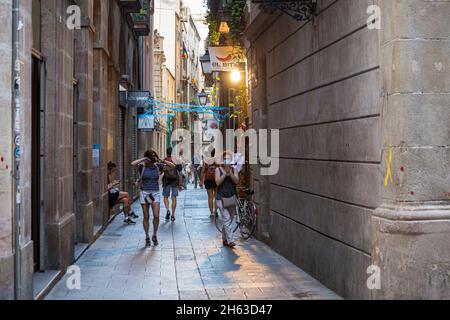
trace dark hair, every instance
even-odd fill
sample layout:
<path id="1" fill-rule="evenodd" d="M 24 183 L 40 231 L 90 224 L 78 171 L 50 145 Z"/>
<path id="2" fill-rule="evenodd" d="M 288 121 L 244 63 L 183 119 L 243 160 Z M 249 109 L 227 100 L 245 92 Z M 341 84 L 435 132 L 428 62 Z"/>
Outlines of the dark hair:
<path id="1" fill-rule="evenodd" d="M 148 150 L 147 150 L 144 155 L 150 162 L 155 163 L 156 163 L 159 157 L 156 151 L 152 149 Z"/>
<path id="2" fill-rule="evenodd" d="M 147 150 L 144 155 L 144 157 L 149 158 L 156 157 L 156 155 L 155 151 L 151 150 Z"/>
<path id="3" fill-rule="evenodd" d="M 173 150 L 173 148 L 169 147 L 167 150 L 167 155 L 168 157 L 172 156 Z"/>
<path id="4" fill-rule="evenodd" d="M 110 170 L 111 170 L 117 167 L 117 165 L 111 161 L 109 161 L 107 165 L 107 169 Z"/>

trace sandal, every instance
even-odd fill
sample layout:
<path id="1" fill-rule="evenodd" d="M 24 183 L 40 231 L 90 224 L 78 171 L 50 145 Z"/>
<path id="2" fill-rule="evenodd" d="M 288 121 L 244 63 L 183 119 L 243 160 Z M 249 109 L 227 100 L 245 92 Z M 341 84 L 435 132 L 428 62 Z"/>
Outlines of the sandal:
<path id="1" fill-rule="evenodd" d="M 170 219 L 171 213 L 168 209 L 166 216 L 166 220 L 169 221 Z"/>
<path id="2" fill-rule="evenodd" d="M 232 249 L 233 249 L 237 246 L 236 243 L 232 242 L 228 244 L 228 247 Z"/>
<path id="3" fill-rule="evenodd" d="M 172 216 L 171 219 L 172 222 L 175 222 L 176 219 L 175 216 Z"/>
<path id="4" fill-rule="evenodd" d="M 146 238 L 146 247 L 150 247 L 151 246 L 151 242 L 150 238 Z"/>
<path id="5" fill-rule="evenodd" d="M 155 246 L 157 246 L 159 244 L 158 240 L 156 236 L 154 236 L 153 235 L 152 240 Z"/>
<path id="6" fill-rule="evenodd" d="M 134 225 L 137 223 L 135 222 L 128 217 L 129 218 L 127 218 L 124 220 L 124 224 L 129 225 Z"/>

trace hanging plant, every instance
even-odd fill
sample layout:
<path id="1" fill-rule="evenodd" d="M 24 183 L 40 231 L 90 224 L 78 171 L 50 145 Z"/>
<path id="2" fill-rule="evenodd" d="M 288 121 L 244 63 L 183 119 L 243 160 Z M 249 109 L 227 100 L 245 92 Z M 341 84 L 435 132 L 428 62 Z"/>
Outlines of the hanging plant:
<path id="1" fill-rule="evenodd" d="M 213 13 L 208 9 L 207 13 L 206 14 L 204 23 L 207 25 L 209 30 L 208 37 L 206 40 L 206 43 L 207 47 L 212 46 L 218 46 L 220 41 L 220 33 L 216 30 L 218 30 L 218 23 Z"/>
<path id="2" fill-rule="evenodd" d="M 240 45 L 244 36 L 244 32 L 246 25 L 245 16 L 245 12 L 246 0 L 234 0 L 231 5 L 231 15 L 232 19 L 230 29 L 231 36 L 235 45 Z"/>

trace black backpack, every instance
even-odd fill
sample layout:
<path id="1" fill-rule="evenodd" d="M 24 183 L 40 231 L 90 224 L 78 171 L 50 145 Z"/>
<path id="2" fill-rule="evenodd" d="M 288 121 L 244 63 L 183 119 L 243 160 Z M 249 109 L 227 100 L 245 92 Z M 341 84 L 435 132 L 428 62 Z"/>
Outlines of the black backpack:
<path id="1" fill-rule="evenodd" d="M 179 177 L 178 171 L 177 167 L 173 168 L 169 168 L 164 171 L 164 180 L 169 181 L 176 181 Z M 166 161 L 171 161 L 167 159 L 166 159 Z"/>

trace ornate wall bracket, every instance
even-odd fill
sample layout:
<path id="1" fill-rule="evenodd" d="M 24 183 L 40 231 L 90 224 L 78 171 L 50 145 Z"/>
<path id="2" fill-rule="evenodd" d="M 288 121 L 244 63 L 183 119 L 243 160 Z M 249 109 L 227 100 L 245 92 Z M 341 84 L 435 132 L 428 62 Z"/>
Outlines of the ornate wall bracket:
<path id="1" fill-rule="evenodd" d="M 308 21 L 312 16 L 316 15 L 317 4 L 317 0 L 252 0 L 252 2 L 256 4 L 260 4 L 261 9 L 265 10 L 273 8 L 281 11 L 290 16 L 298 21 Z"/>

